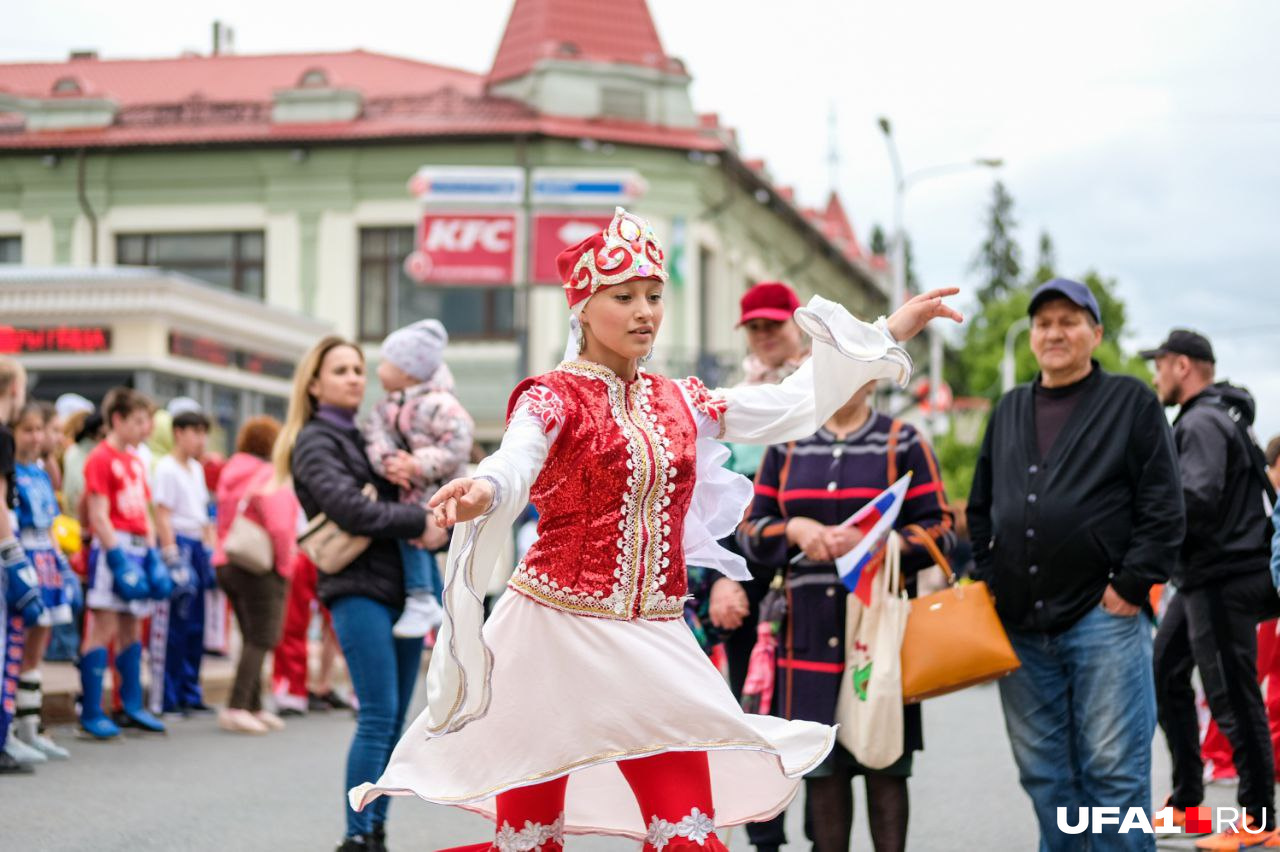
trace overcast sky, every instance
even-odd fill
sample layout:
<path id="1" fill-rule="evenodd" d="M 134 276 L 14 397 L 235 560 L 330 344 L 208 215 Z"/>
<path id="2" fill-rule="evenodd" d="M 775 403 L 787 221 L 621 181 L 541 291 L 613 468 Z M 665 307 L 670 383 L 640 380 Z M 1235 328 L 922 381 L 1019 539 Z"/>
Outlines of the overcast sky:
<path id="1" fill-rule="evenodd" d="M 873 222 L 891 222 L 892 173 L 875 117 L 890 116 L 907 171 L 988 156 L 1004 158 L 1003 177 L 1014 197 L 1028 264 L 1033 262 L 1037 233 L 1047 229 L 1057 243 L 1060 271 L 1079 275 L 1091 267 L 1118 279 L 1135 330 L 1129 346 L 1157 343 L 1171 325 L 1190 325 L 1213 337 L 1221 374 L 1249 387 L 1258 399 L 1261 438 L 1280 432 L 1280 114 L 1280 4 L 1271 0 L 1207 3 L 1196 0 L 1078 0 L 1072 4 L 995 0 L 962 3 L 842 0 L 649 0 L 667 52 L 684 60 L 693 76 L 694 106 L 737 128 L 744 154 L 765 157 L 776 181 L 795 185 L 802 203 L 820 204 L 830 187 L 830 114 L 835 111 L 840 162 L 836 182 L 864 242 Z M 54 1 L 10 5 L 0 37 L 0 61 L 63 58 L 70 48 L 96 48 L 107 58 L 173 55 L 184 49 L 208 50 L 210 22 L 217 17 L 235 28 L 236 49 L 242 53 L 367 48 L 480 71 L 487 70 L 513 0 L 387 2 L 370 0 L 329 11 L 315 3 L 230 0 L 197 4 L 127 0 L 110 4 Z M 922 279 L 929 285 L 966 282 L 993 176 L 982 170 L 921 181 L 908 195 L 907 216 Z"/>

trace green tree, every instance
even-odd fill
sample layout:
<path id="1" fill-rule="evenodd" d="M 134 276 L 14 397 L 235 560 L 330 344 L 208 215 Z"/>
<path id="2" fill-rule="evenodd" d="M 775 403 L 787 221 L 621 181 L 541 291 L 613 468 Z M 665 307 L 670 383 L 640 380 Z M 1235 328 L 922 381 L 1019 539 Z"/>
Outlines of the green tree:
<path id="1" fill-rule="evenodd" d="M 1047 231 L 1042 231 L 1039 238 L 1036 269 L 1032 277 L 1032 285 L 1038 285 L 1052 279 L 1056 276 L 1056 252 L 1051 238 Z"/>
<path id="2" fill-rule="evenodd" d="M 905 238 L 904 250 L 906 274 L 905 279 L 908 292 L 919 292 L 919 282 L 915 272 L 913 243 L 908 233 Z M 870 239 L 870 250 L 872 255 L 889 256 L 890 250 L 888 238 L 880 225 L 876 224 L 872 229 Z"/>
<path id="3" fill-rule="evenodd" d="M 970 270 L 979 274 L 981 281 L 977 294 L 982 305 L 1004 296 L 1018 285 L 1022 271 L 1021 250 L 1014 236 L 1017 223 L 1013 214 L 1013 199 L 1001 181 L 995 181 L 992 199 L 986 215 L 987 235 L 972 263 Z"/>
<path id="4" fill-rule="evenodd" d="M 879 224 L 875 224 L 872 229 L 870 240 L 870 250 L 873 255 L 885 256 L 888 252 L 888 244 L 886 236 L 882 228 Z"/>

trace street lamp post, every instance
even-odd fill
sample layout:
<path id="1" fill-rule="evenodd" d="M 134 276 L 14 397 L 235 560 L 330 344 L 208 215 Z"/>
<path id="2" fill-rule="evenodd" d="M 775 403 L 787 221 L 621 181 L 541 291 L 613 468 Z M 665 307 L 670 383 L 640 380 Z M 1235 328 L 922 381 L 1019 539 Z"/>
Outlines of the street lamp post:
<path id="1" fill-rule="evenodd" d="M 905 232 L 905 199 L 908 190 L 923 179 L 978 168 L 998 168 L 1004 164 L 1001 158 L 976 158 L 970 161 L 928 167 L 904 174 L 889 118 L 881 116 L 877 121 L 885 138 L 894 174 L 894 231 L 893 235 L 891 312 L 904 303 L 907 297 Z M 938 417 L 944 355 L 942 332 L 931 325 L 929 329 L 930 357 L 929 401 L 934 418 Z"/>
<path id="2" fill-rule="evenodd" d="M 1017 339 L 1021 333 L 1030 327 L 1030 317 L 1022 317 L 1011 324 L 1006 334 L 1001 365 L 1002 385 L 1002 394 L 1011 391 L 1016 383 L 1016 369 L 1015 348 Z"/>

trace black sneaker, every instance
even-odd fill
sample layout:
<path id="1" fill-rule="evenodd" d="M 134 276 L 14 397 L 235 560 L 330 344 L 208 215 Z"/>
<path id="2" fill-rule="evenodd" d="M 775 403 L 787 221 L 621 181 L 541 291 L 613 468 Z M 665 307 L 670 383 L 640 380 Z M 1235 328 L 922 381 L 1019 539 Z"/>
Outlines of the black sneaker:
<path id="1" fill-rule="evenodd" d="M 370 852 L 387 852 L 386 841 L 386 832 L 384 823 L 374 824 L 372 832 L 369 838 L 369 848 Z"/>
<path id="2" fill-rule="evenodd" d="M 217 710 L 202 701 L 183 705 L 182 710 L 185 715 L 203 715 L 215 713 Z"/>
<path id="3" fill-rule="evenodd" d="M 0 750 L 0 775 L 21 774 L 34 774 L 34 769 L 31 765 L 20 763 L 6 752 Z"/>
<path id="4" fill-rule="evenodd" d="M 282 718 L 286 718 L 301 717 L 306 715 L 306 711 L 300 710 L 292 707 L 280 709 L 276 714 Z"/>
<path id="5" fill-rule="evenodd" d="M 346 837 L 340 845 L 336 848 L 335 852 L 373 852 L 374 847 L 372 846 L 371 839 L 368 835 L 355 835 Z"/>
<path id="6" fill-rule="evenodd" d="M 308 711 L 313 712 L 328 712 L 331 708 L 330 704 L 326 701 L 325 697 L 313 692 L 308 692 Z"/>
<path id="7" fill-rule="evenodd" d="M 331 690 L 322 695 L 318 695 L 317 698 L 326 704 L 329 709 L 340 710 L 349 710 L 353 709 L 352 705 L 346 700 L 335 690 Z"/>

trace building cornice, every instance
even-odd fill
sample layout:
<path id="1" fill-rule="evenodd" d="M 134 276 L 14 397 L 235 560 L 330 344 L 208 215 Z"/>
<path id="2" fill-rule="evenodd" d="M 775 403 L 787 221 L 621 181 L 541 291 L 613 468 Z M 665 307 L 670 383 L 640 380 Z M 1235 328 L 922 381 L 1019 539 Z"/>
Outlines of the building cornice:
<path id="1" fill-rule="evenodd" d="M 17 267 L 0 270 L 0 315 L 9 326 L 30 323 L 100 323 L 106 320 L 156 320 L 190 333 L 208 335 L 226 343 L 294 361 L 324 335 L 333 332 L 331 325 L 303 315 L 212 288 L 177 275 L 149 269 L 37 269 Z"/>

